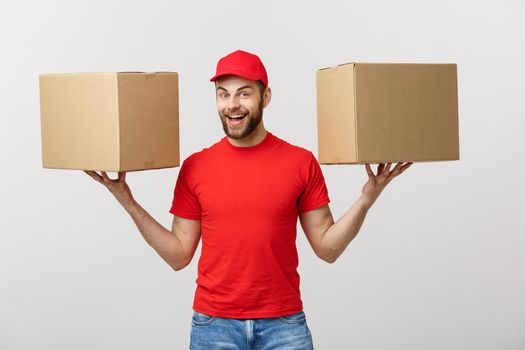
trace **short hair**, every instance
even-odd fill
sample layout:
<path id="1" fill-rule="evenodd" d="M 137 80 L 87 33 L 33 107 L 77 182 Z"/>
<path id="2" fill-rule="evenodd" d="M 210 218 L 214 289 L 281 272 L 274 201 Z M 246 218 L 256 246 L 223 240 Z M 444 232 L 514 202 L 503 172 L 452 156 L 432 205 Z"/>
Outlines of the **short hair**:
<path id="1" fill-rule="evenodd" d="M 266 87 L 262 81 L 261 80 L 257 80 L 256 82 L 259 89 L 261 98 L 263 98 L 264 93 L 266 89 Z"/>

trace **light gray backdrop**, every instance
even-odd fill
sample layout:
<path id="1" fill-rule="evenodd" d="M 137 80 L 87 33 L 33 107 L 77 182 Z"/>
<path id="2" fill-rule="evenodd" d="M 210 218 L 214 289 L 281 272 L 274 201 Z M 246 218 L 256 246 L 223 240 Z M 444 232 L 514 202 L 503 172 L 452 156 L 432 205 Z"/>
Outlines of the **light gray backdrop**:
<path id="1" fill-rule="evenodd" d="M 263 115 L 268 131 L 317 154 L 315 80 L 316 69 L 347 62 L 456 62 L 458 68 L 461 161 L 417 164 L 391 183 L 368 214 L 361 231 L 334 265 L 317 259 L 299 226 L 297 243 L 300 257 L 301 290 L 307 319 L 318 349 L 525 349 L 524 158 L 524 6 L 522 1 L 306 1 L 296 2 L 274 1 L 5 1 L 0 2 L 1 69 L 0 88 L 1 221 L 0 248 L 0 350 L 37 349 L 185 349 L 188 345 L 199 248 L 190 266 L 179 272 L 172 271 L 143 239 L 131 219 L 106 189 L 80 171 L 42 169 L 38 82 L 38 74 L 51 72 L 144 71 L 174 70 L 180 73 L 180 122 L 182 159 L 224 137 L 216 109 L 211 78 L 218 58 L 240 48 L 259 54 L 267 68 L 274 98 Z M 127 179 L 138 202 L 165 227 L 171 227 L 172 215 L 168 212 L 179 168 L 129 173 Z M 364 166 L 322 166 L 329 190 L 333 215 L 337 219 L 356 201 L 367 178 Z"/>

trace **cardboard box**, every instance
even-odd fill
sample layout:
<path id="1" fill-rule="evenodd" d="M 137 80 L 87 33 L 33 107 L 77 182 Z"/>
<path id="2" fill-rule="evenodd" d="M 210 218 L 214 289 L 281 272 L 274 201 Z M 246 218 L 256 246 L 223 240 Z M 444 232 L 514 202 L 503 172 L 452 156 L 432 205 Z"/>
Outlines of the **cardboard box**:
<path id="1" fill-rule="evenodd" d="M 174 72 L 119 72 L 115 73 L 83 73 L 43 74 L 39 76 L 40 90 L 42 152 L 42 163 L 44 168 L 96 170 L 101 171 L 129 171 L 173 167 L 179 166 L 179 127 L 178 74 Z"/>
<path id="2" fill-rule="evenodd" d="M 319 162 L 325 164 L 351 163 L 356 164 L 391 162 L 413 162 L 459 160 L 458 106 L 457 97 L 457 64 L 348 63 L 333 67 L 317 70 L 317 98 L 318 154 Z"/>

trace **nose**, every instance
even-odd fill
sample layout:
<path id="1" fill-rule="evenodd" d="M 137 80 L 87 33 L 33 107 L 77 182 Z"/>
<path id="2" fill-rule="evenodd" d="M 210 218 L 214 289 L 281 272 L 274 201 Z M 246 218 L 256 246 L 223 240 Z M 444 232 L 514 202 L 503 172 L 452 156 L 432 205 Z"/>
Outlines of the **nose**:
<path id="1" fill-rule="evenodd" d="M 229 99 L 228 102 L 228 110 L 234 110 L 240 107 L 240 101 L 237 95 L 236 97 L 235 94 L 232 94 Z"/>

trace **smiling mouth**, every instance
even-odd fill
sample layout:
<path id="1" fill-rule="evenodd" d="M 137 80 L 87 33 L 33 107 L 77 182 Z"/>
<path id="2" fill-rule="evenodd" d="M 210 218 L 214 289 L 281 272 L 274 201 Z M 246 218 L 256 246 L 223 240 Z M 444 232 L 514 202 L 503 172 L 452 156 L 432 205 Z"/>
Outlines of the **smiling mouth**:
<path id="1" fill-rule="evenodd" d="M 242 123 L 246 116 L 245 114 L 243 115 L 239 115 L 227 116 L 227 120 L 228 119 L 230 124 L 233 125 L 238 125 Z"/>

